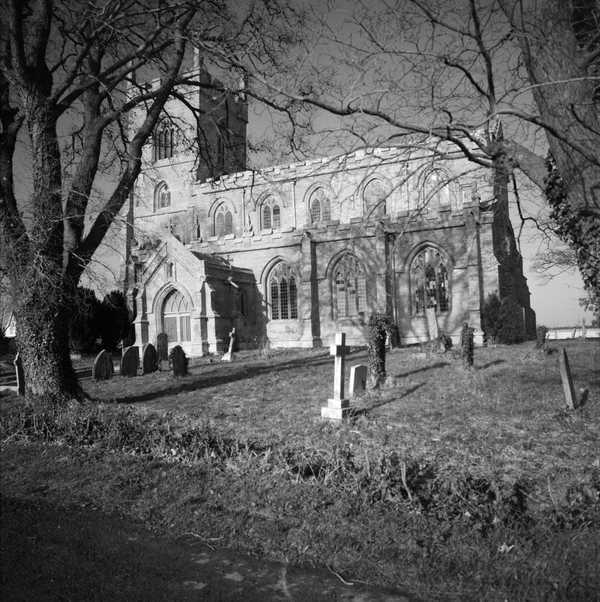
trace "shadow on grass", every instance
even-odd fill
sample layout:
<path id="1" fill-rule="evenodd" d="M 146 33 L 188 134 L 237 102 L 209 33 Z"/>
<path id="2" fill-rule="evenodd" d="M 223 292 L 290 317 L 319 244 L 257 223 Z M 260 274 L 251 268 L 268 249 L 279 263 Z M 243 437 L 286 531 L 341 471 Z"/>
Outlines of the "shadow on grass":
<path id="1" fill-rule="evenodd" d="M 313 358 L 301 358 L 265 365 L 247 365 L 234 368 L 235 364 L 231 364 L 219 366 L 231 370 L 221 374 L 199 375 L 190 374 L 183 381 L 175 380 L 168 383 L 162 388 L 138 394 L 115 398 L 116 403 L 137 403 L 151 401 L 165 396 L 194 391 L 250 378 L 267 373 L 278 373 L 304 367 L 314 367 L 332 363 L 332 357 L 320 355 Z"/>
<path id="2" fill-rule="evenodd" d="M 438 362 L 428 366 L 401 373 L 394 375 L 395 378 L 402 378 L 411 375 L 427 371 L 438 368 L 449 366 L 451 364 L 448 362 Z"/>
<path id="3" fill-rule="evenodd" d="M 506 363 L 507 362 L 503 359 L 498 359 L 491 361 L 484 364 L 476 367 L 477 369 L 482 370 L 492 366 Z"/>
<path id="4" fill-rule="evenodd" d="M 368 416 L 370 412 L 378 408 L 392 403 L 400 400 L 406 397 L 422 387 L 426 383 L 420 383 L 404 391 L 401 395 L 397 396 L 372 404 L 367 407 L 359 408 L 351 408 L 351 416 L 353 419 L 357 418 L 361 416 Z"/>

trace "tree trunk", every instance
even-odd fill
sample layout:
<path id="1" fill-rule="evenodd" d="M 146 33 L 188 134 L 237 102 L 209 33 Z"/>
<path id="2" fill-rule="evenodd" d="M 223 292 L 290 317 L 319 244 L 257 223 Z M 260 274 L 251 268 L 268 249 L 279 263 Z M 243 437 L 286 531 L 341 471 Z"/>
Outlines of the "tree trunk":
<path id="1" fill-rule="evenodd" d="M 16 313 L 17 331 L 17 342 L 25 374 L 26 395 L 33 402 L 63 403 L 73 398 L 81 399 L 82 393 L 70 359 L 69 342 L 69 325 L 71 301 L 67 298 L 69 293 L 54 285 L 46 278 L 29 285 L 25 294 L 19 300 Z"/>

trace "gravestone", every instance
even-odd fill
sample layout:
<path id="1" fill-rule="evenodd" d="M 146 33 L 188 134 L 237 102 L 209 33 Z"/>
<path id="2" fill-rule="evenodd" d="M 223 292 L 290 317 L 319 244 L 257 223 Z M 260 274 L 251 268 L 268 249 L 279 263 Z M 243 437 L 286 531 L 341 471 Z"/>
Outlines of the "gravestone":
<path id="1" fill-rule="evenodd" d="M 463 366 L 466 368 L 472 368 L 474 360 L 474 329 L 470 327 L 466 321 L 463 325 L 461 332 L 461 354 L 463 362 Z"/>
<path id="2" fill-rule="evenodd" d="M 162 332 L 157 335 L 157 343 L 156 348 L 157 354 L 157 358 L 159 362 L 164 361 L 168 361 L 168 334 Z"/>
<path id="3" fill-rule="evenodd" d="M 142 373 L 147 374 L 158 370 L 158 357 L 156 348 L 150 343 L 148 343 L 143 346 L 142 353 Z"/>
<path id="4" fill-rule="evenodd" d="M 99 352 L 94 361 L 92 375 L 95 380 L 107 380 L 113 377 L 114 371 L 113 360 L 110 352 L 104 349 Z"/>
<path id="5" fill-rule="evenodd" d="M 565 348 L 563 347 L 559 355 L 559 363 L 561 379 L 567 408 L 572 410 L 577 408 L 577 400 L 572 379 L 567 353 Z"/>
<path id="6" fill-rule="evenodd" d="M 133 377 L 138 375 L 139 363 L 139 352 L 137 346 L 131 346 L 124 349 L 122 354 L 120 372 L 121 376 Z"/>
<path id="7" fill-rule="evenodd" d="M 367 377 L 368 373 L 368 366 L 359 364 L 351 367 L 350 372 L 349 393 L 349 397 L 352 398 L 358 393 L 366 390 Z"/>
<path id="8" fill-rule="evenodd" d="M 177 345 L 171 351 L 169 355 L 173 376 L 183 376 L 187 375 L 188 360 L 186 356 L 184 351 L 181 346 Z"/>
<path id="9" fill-rule="evenodd" d="M 321 407 L 321 417 L 336 420 L 341 420 L 349 413 L 349 400 L 344 396 L 345 357 L 347 349 L 345 345 L 345 333 L 336 333 L 335 338 L 335 342 L 330 348 L 330 355 L 335 356 L 334 369 L 334 391 L 333 398 L 328 399 L 328 405 Z"/>
<path id="10" fill-rule="evenodd" d="M 17 391 L 18 395 L 25 395 L 25 380 L 23 367 L 19 352 L 17 352 L 13 363 L 15 368 L 17 385 Z"/>
<path id="11" fill-rule="evenodd" d="M 222 361 L 232 362 L 233 357 L 233 350 L 235 342 L 236 335 L 236 331 L 234 326 L 229 334 L 229 343 L 227 352 L 222 356 Z"/>
<path id="12" fill-rule="evenodd" d="M 435 307 L 428 307 L 425 309 L 425 313 L 430 342 L 438 339 L 439 335 L 439 329 L 437 320 L 436 309 Z"/>

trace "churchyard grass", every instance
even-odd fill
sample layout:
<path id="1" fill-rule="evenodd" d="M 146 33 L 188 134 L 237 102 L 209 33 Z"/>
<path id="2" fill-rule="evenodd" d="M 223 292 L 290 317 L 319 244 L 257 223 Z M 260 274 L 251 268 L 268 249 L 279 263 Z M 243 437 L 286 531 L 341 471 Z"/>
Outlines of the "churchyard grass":
<path id="1" fill-rule="evenodd" d="M 31 415 L 11 403 L 2 404 L 2 488 L 6 495 L 30 497 L 43 486 L 46 499 L 122 513 L 177 536 L 192 532 L 210 543 L 290 562 L 329 566 L 346 579 L 407 587 L 423 599 L 594 599 L 600 589 L 600 378 L 600 345 L 590 341 L 566 344 L 576 388 L 589 387 L 589 402 L 577 411 L 565 411 L 557 357 L 536 351 L 533 343 L 475 350 L 475 369 L 464 370 L 461 359 L 450 354 L 416 356 L 411 349 L 395 350 L 387 355 L 387 386 L 354 400 L 351 420 L 340 425 L 320 421 L 320 408 L 332 392 L 332 360 L 326 351 L 239 353 L 232 364 L 197 362 L 186 377 L 175 379 L 164 372 L 85 384 L 89 394 L 105 403 Z M 347 357 L 347 367 L 366 360 L 366 352 L 358 351 Z"/>

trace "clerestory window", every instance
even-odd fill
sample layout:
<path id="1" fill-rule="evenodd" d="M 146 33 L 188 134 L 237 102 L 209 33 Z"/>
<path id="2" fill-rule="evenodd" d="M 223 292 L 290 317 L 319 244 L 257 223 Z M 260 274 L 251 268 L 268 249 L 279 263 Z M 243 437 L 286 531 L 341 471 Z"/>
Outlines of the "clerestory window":
<path id="1" fill-rule="evenodd" d="M 233 215 L 226 205 L 221 205 L 215 212 L 213 220 L 213 236 L 221 237 L 233 233 Z"/>
<path id="2" fill-rule="evenodd" d="M 311 224 L 316 224 L 320 222 L 325 222 L 331 219 L 330 201 L 326 194 L 324 189 L 320 187 L 313 191 L 310 197 L 309 202 L 310 218 Z"/>

